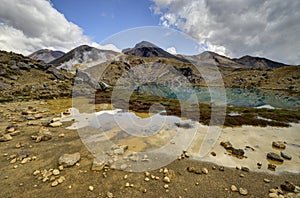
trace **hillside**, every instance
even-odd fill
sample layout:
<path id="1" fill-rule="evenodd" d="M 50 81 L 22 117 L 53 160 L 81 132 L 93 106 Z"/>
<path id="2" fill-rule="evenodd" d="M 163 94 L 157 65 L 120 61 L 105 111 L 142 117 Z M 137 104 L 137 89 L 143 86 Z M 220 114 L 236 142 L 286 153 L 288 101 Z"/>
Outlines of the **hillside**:
<path id="1" fill-rule="evenodd" d="M 60 70 L 51 65 L 38 61 L 29 58 L 19 54 L 4 52 L 6 51 L 0 51 L 0 101 L 7 101 L 19 99 L 35 99 L 63 97 L 71 97 L 72 82 L 73 76 L 66 72 Z"/>

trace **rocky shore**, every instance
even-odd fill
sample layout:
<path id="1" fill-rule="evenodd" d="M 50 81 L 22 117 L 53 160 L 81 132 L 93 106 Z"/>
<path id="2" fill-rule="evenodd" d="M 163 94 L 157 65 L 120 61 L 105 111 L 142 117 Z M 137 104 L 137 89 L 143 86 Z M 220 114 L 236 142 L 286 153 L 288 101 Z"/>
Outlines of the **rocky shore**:
<path id="1" fill-rule="evenodd" d="M 1 131 L 0 154 L 1 184 L 2 188 L 0 192 L 1 197 L 122 197 L 244 197 L 300 197 L 299 190 L 299 173 L 284 173 L 276 174 L 276 171 L 258 172 L 248 167 L 229 168 L 217 164 L 193 160 L 192 154 L 186 151 L 176 160 L 170 164 L 157 170 L 136 173 L 130 171 L 130 167 L 123 167 L 125 171 L 116 170 L 110 165 L 95 161 L 94 157 L 82 143 L 76 130 L 70 130 L 64 129 L 73 122 L 60 122 L 61 113 L 67 114 L 67 109 L 71 107 L 71 101 L 67 99 L 57 99 L 59 100 L 16 102 L 0 104 L 1 118 L 0 133 Z M 224 142 L 219 147 L 224 147 L 222 152 L 229 152 L 238 156 L 243 156 L 242 148 L 236 147 L 234 143 Z M 118 155 L 126 153 L 126 147 L 114 148 L 113 153 Z M 282 149 L 287 145 L 283 142 L 270 142 L 275 147 Z M 211 155 L 217 158 L 222 154 L 215 150 Z M 282 156 L 268 155 L 266 157 L 285 158 Z"/>

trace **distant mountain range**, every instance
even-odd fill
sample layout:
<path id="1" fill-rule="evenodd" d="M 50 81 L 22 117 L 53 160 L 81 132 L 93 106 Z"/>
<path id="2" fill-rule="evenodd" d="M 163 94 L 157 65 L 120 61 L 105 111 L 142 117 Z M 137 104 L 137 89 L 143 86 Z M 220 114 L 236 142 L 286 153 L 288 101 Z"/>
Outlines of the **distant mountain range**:
<path id="1" fill-rule="evenodd" d="M 199 60 L 206 63 L 224 68 L 230 67 L 231 68 L 277 68 L 287 66 L 286 64 L 259 57 L 255 57 L 247 55 L 240 58 L 231 58 L 224 56 L 218 54 L 214 52 L 206 51 L 200 54 L 192 56 L 180 55 L 174 55 L 151 43 L 146 41 L 142 41 L 134 46 L 133 48 L 127 48 L 121 51 L 126 55 L 147 58 L 159 58 L 174 59 L 178 61 L 185 62 L 193 62 L 193 60 Z M 36 60 L 42 60 L 47 63 L 53 64 L 57 66 L 61 66 L 63 68 L 68 68 L 72 66 L 72 65 L 89 63 L 95 61 L 102 60 L 104 61 L 111 58 L 116 56 L 121 55 L 121 53 L 108 50 L 103 50 L 99 49 L 86 45 L 82 45 L 66 53 L 44 49 L 38 51 L 33 53 L 29 57 Z"/>

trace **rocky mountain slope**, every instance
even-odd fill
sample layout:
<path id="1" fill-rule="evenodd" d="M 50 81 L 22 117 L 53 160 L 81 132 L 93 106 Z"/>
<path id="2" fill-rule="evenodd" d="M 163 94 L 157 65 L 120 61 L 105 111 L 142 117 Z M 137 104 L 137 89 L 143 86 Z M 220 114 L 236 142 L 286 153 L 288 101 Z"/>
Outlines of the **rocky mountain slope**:
<path id="1" fill-rule="evenodd" d="M 0 101 L 7 101 L 19 99 L 35 99 L 46 98 L 67 97 L 71 97 L 71 92 L 73 77 L 74 76 L 64 71 L 58 69 L 52 65 L 39 61 L 34 60 L 19 54 L 4 52 L 6 51 L 0 51 Z"/>
<path id="2" fill-rule="evenodd" d="M 65 53 L 61 51 L 55 51 L 47 49 L 43 49 L 39 50 L 29 55 L 28 57 L 35 60 L 41 60 L 45 62 L 46 63 L 48 63 L 64 55 Z"/>
<path id="3" fill-rule="evenodd" d="M 109 50 L 103 50 L 88 46 L 89 45 L 82 45 L 72 50 L 60 57 L 50 62 L 50 64 L 56 65 L 58 67 L 73 73 L 79 68 L 83 69 L 84 68 L 88 67 L 89 63 L 93 63 L 92 64 L 104 62 L 109 59 L 116 57 L 120 53 Z"/>

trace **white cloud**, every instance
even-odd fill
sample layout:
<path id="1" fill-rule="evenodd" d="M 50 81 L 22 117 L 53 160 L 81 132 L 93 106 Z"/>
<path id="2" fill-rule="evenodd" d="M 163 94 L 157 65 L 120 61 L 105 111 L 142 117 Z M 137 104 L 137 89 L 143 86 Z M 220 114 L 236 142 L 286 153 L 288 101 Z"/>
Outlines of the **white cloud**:
<path id="1" fill-rule="evenodd" d="M 300 1 L 290 0 L 253 0 L 249 1 L 237 0 L 216 0 L 212 1 L 204 0 L 191 0 L 187 1 L 177 0 L 151 0 L 155 3 L 152 9 L 156 14 L 160 14 L 161 25 L 175 27 L 185 32 L 207 46 L 209 50 L 235 57 L 242 56 L 246 54 L 261 56 L 292 64 L 300 64 L 300 53 L 298 52 L 300 48 Z"/>
<path id="2" fill-rule="evenodd" d="M 73 48 L 83 44 L 89 45 L 103 49 L 118 50 L 114 45 L 109 45 L 104 47 L 92 41 L 88 36 L 84 35 L 83 31 L 80 27 L 73 23 L 68 21 L 63 14 L 59 13 L 56 9 L 52 7 L 51 2 L 47 0 L 32 0 L 28 1 L 20 0 L 11 0 L 7 1 L 2 1 L 0 8 L 0 49 L 10 51 L 21 53 L 27 55 L 32 52 L 44 48 L 56 49 L 63 51 L 68 51 Z"/>
<path id="3" fill-rule="evenodd" d="M 176 48 L 174 47 L 169 47 L 171 48 L 167 48 L 166 51 L 172 54 L 177 54 Z"/>

